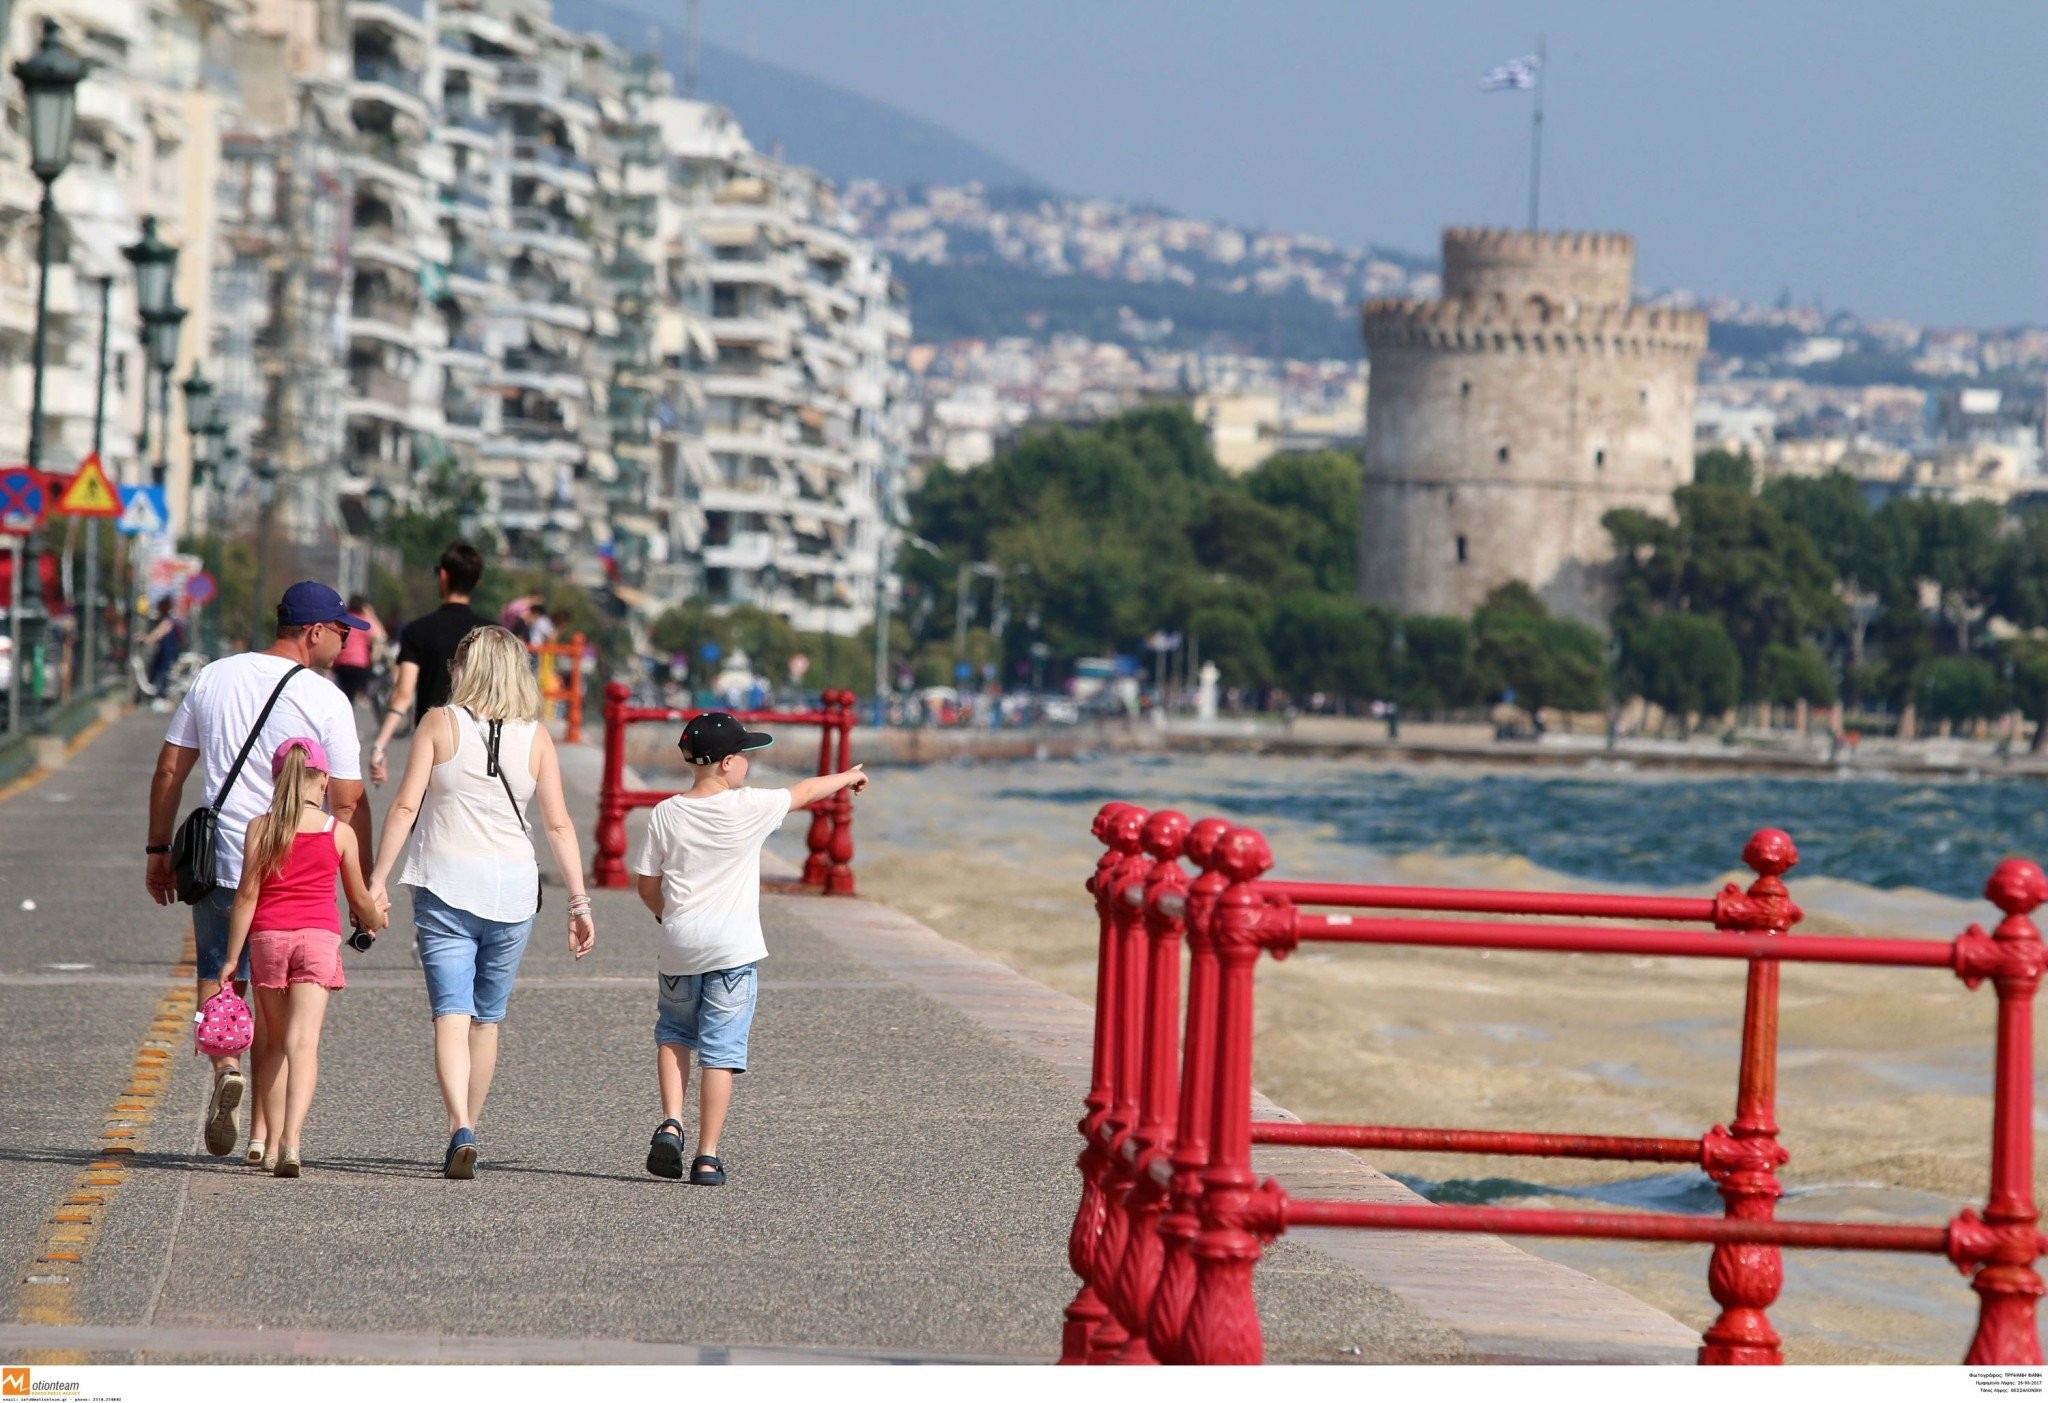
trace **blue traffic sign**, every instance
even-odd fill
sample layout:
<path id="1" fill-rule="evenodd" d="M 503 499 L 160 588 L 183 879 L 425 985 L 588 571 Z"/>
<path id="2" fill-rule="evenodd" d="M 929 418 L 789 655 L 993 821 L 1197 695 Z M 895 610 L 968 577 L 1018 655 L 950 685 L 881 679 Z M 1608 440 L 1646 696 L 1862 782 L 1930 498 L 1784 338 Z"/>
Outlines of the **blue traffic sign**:
<path id="1" fill-rule="evenodd" d="M 161 484 L 120 488 L 123 511 L 116 523 L 116 530 L 123 535 L 157 535 L 167 531 L 169 524 L 165 489 Z"/>
<path id="2" fill-rule="evenodd" d="M 44 475 L 24 466 L 0 470 L 0 532 L 22 534 L 35 530 L 43 521 L 49 506 L 49 493 Z"/>

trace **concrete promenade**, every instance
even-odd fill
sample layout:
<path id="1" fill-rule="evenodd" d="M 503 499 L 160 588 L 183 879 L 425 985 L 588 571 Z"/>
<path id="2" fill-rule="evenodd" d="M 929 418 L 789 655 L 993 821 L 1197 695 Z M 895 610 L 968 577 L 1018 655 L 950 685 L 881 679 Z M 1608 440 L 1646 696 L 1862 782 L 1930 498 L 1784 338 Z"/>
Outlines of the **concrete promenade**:
<path id="1" fill-rule="evenodd" d="M 349 988 L 331 1004 L 303 1180 L 280 1181 L 199 1147 L 206 1069 L 190 1052 L 191 978 L 187 911 L 150 905 L 141 881 L 147 781 L 164 718 L 138 713 L 115 724 L 61 769 L 0 803 L 0 1264 L 6 1271 L 0 1359 L 52 1362 L 284 1361 L 634 1363 L 1050 1361 L 1073 1282 L 1064 1260 L 1089 1022 L 1085 1008 L 874 903 L 773 895 L 751 1072 L 741 1080 L 722 1151 L 732 1182 L 715 1190 L 651 1179 L 641 1165 L 657 1113 L 652 1068 L 654 925 L 629 892 L 597 893 L 598 949 L 578 964 L 564 950 L 562 892 L 553 881 L 513 999 L 473 1183 L 438 1176 L 445 1131 L 430 1064 L 430 1025 L 401 891 L 391 928 L 367 956 L 348 952 Z M 1496 1240 L 1320 1232 L 1272 1248 L 1258 1278 L 1270 1359 L 1305 1361 L 1686 1361 L 1697 1337 L 1642 1303 Z M 1283 1151 L 1261 1163 L 1295 1188 L 1333 1196 L 1408 1197 L 1405 1191 L 1338 1151 Z M 588 835 L 597 753 L 568 751 L 572 804 Z"/>

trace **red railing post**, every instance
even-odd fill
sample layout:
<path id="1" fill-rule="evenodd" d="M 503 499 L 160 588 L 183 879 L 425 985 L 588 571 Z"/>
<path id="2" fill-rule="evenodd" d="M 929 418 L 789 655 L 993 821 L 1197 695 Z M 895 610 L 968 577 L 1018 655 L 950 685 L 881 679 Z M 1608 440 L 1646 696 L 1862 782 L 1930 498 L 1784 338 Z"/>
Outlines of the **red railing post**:
<path id="1" fill-rule="evenodd" d="M 1273 862 L 1264 837 L 1251 829 L 1235 828 L 1221 840 L 1221 867 L 1230 882 L 1210 916 L 1209 927 L 1219 964 L 1217 1077 L 1210 1124 L 1212 1143 L 1210 1166 L 1204 1174 L 1200 1230 L 1194 1245 L 1198 1281 L 1183 1338 L 1184 1362 L 1202 1364 L 1256 1364 L 1263 1361 L 1263 1343 L 1251 1279 L 1262 1248 L 1252 1227 L 1257 1218 L 1250 1155 L 1250 1112 L 1254 965 L 1261 951 L 1261 897 L 1249 887 Z"/>
<path id="2" fill-rule="evenodd" d="M 1217 1028 L 1218 963 L 1209 934 L 1210 914 L 1229 880 L 1221 870 L 1219 844 L 1230 825 L 1212 817 L 1196 823 L 1190 831 L 1184 849 L 1201 870 L 1188 891 L 1184 924 L 1190 957 L 1186 1016 L 1168 1208 L 1158 1227 L 1163 1253 L 1147 1326 L 1151 1352 L 1162 1363 L 1184 1363 L 1183 1335 L 1196 1284 L 1196 1266 L 1191 1247 L 1200 1227 L 1199 1209 L 1203 1174 L 1209 1165 L 1209 1125 L 1213 1107 Z"/>
<path id="3" fill-rule="evenodd" d="M 2009 860 L 1999 864 L 1984 893 L 2005 914 L 1991 938 L 1992 974 L 1998 1005 L 1990 1190 L 1983 1220 L 1993 1237 L 1972 1282 L 1981 1300 L 1979 1322 L 1964 1363 L 1974 1365 L 2039 1365 L 2043 1362 L 2036 1327 L 2036 1302 L 2045 1286 L 2034 1266 L 2043 1245 L 2035 1227 L 2039 1215 L 2033 1196 L 2033 1002 L 2045 965 L 2040 933 L 2028 915 L 2048 898 L 2048 879 L 2031 861 Z"/>
<path id="4" fill-rule="evenodd" d="M 1770 1221 L 1782 1192 L 1775 1170 L 1789 1158 L 1779 1142 L 1775 1111 L 1780 964 L 1771 958 L 1749 961 L 1736 1113 L 1728 1128 L 1716 1126 L 1703 1139 L 1702 1164 L 1718 1184 L 1729 1220 Z M 1715 1246 L 1709 1265 L 1709 1286 L 1722 1312 L 1704 1334 L 1697 1361 L 1702 1364 L 1782 1364 L 1781 1342 L 1766 1313 L 1783 1286 L 1782 1252 L 1778 1247 L 1753 1243 L 1722 1243 Z M 1743 862 L 1759 875 L 1746 893 L 1724 891 L 1715 908 L 1715 926 L 1782 936 L 1802 917 L 1780 878 L 1799 861 L 1792 839 L 1779 829 L 1764 829 L 1753 835 L 1742 853 Z"/>
<path id="5" fill-rule="evenodd" d="M 1191 824 L 1183 813 L 1164 811 L 1153 813 L 1143 830 L 1143 847 L 1152 861 L 1142 893 L 1143 953 L 1148 965 L 1144 981 L 1137 1123 L 1126 1143 L 1133 1184 L 1124 1198 L 1128 1230 L 1112 1299 L 1129 1339 L 1116 1362 L 1135 1364 L 1158 1363 L 1148 1346 L 1147 1326 L 1162 1259 L 1162 1244 L 1156 1229 L 1167 1200 L 1167 1188 L 1153 1176 L 1154 1164 L 1167 1158 L 1173 1130 L 1180 981 L 1181 916 L 1162 908 L 1162 901 L 1184 899 L 1189 885 L 1179 860 Z"/>
<path id="6" fill-rule="evenodd" d="M 829 875 L 833 801 L 825 800 L 814 805 L 806 839 L 807 856 L 801 876 L 802 883 L 825 888 Z M 827 691 L 821 697 L 819 753 L 816 774 L 822 776 L 831 773 L 833 734 L 833 692 Z"/>
<path id="7" fill-rule="evenodd" d="M 603 710 L 605 722 L 604 761 L 600 787 L 591 884 L 605 888 L 621 888 L 629 885 L 624 863 L 626 851 L 625 821 L 626 807 L 621 797 L 624 786 L 624 756 L 626 733 L 624 712 L 631 690 L 623 683 L 616 681 L 606 684 Z"/>
<path id="8" fill-rule="evenodd" d="M 1098 1291 L 1110 1313 L 1091 1341 L 1090 1363 L 1111 1363 L 1131 1340 L 1122 1318 L 1127 1313 L 1118 1297 L 1119 1270 L 1131 1229 L 1125 1198 L 1134 1180 L 1128 1142 L 1137 1127 L 1139 1082 L 1142 1074 L 1143 1012 L 1147 969 L 1142 890 L 1151 865 L 1143 851 L 1143 834 L 1150 815 L 1135 808 L 1117 817 L 1110 834 L 1122 859 L 1112 875 L 1109 910 L 1117 962 L 1112 1018 L 1117 1031 L 1114 1040 L 1115 1061 L 1110 1075 L 1111 1103 L 1100 1132 L 1107 1158 L 1102 1177 L 1105 1217 L 1092 1270 Z"/>
<path id="9" fill-rule="evenodd" d="M 1099 928 L 1098 969 L 1090 1088 L 1079 1128 L 1084 1145 L 1077 1162 L 1082 1182 L 1081 1197 L 1068 1242 L 1069 1265 L 1082 1284 L 1064 1314 L 1062 1365 L 1087 1363 L 1093 1336 L 1109 1315 L 1096 1288 L 1094 1266 L 1107 1208 L 1101 1179 L 1107 1162 L 1101 1130 L 1115 1095 L 1111 1082 L 1116 1064 L 1114 994 L 1119 968 L 1110 903 L 1123 857 L 1112 836 L 1123 815 L 1134 810 L 1132 805 L 1115 802 L 1103 805 L 1092 823 L 1092 833 L 1106 847 L 1086 885 L 1097 907 Z"/>
<path id="10" fill-rule="evenodd" d="M 854 895 L 855 883 L 851 865 L 854 853 L 852 825 L 854 800 L 850 790 L 841 790 L 834 798 L 834 821 L 825 888 L 827 895 Z M 853 691 L 837 692 L 838 708 L 836 771 L 845 772 L 851 768 L 851 734 L 857 713 L 857 699 Z"/>

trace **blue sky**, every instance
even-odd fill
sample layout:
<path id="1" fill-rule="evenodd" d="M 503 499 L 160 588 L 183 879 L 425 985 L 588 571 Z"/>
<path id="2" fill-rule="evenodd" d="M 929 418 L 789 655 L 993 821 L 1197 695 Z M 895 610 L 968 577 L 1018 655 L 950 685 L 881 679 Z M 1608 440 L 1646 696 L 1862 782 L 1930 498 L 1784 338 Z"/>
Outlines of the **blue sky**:
<path id="1" fill-rule="evenodd" d="M 702 0 L 705 37 L 820 76 L 945 124 L 1071 191 L 1147 201 L 1246 223 L 1429 250 L 1442 224 L 1526 219 L 1529 94 L 1479 94 L 1480 72 L 1549 40 L 1543 223 L 1635 233 L 1641 282 L 1770 300 L 1785 286 L 1799 299 L 1952 326 L 2048 322 L 2048 91 L 2039 63 L 2048 46 L 2048 5 L 2038 0 L 1967 0 L 1948 6 L 1890 0 L 1622 4 L 1464 0 L 1399 5 L 1329 0 Z M 679 21 L 682 0 L 634 0 L 640 7 Z"/>

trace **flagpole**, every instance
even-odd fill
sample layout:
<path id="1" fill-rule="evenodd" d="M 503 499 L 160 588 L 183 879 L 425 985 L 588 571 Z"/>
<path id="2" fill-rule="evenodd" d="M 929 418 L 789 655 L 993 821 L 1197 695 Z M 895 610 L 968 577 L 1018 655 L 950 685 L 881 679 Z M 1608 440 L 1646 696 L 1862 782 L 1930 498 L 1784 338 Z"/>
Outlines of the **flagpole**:
<path id="1" fill-rule="evenodd" d="M 1529 218 L 1529 231 L 1535 233 L 1539 226 L 1541 158 L 1542 148 L 1544 76 L 1548 65 L 1544 37 L 1539 35 L 1537 46 L 1537 60 L 1535 82 L 1535 99 L 1532 123 L 1532 143 Z"/>

